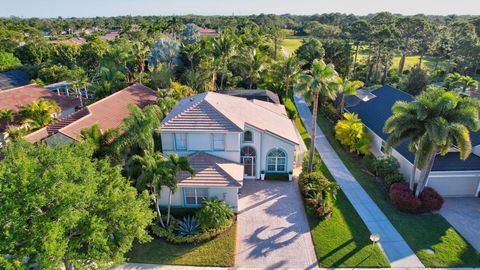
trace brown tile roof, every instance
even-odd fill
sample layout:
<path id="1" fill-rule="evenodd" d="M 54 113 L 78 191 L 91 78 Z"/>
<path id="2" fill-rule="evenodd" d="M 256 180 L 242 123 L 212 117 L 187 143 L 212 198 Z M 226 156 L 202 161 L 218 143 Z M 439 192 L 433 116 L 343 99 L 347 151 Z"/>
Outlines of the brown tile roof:
<path id="1" fill-rule="evenodd" d="M 294 126 L 289 118 L 283 112 L 283 105 L 277 105 L 281 107 L 266 106 L 264 103 L 250 101 L 245 98 L 238 97 L 212 92 L 207 92 L 195 96 L 182 99 L 177 105 L 165 118 L 162 122 L 161 129 L 167 131 L 207 131 L 230 132 L 238 132 L 244 130 L 246 124 L 268 132 L 283 138 L 296 144 L 299 143 Z"/>
<path id="2" fill-rule="evenodd" d="M 17 111 L 21 109 L 21 107 L 30 104 L 34 101 L 40 99 L 53 100 L 63 109 L 75 107 L 80 105 L 79 99 L 75 97 L 60 95 L 50 91 L 43 87 L 35 84 L 30 84 L 28 85 L 19 87 L 0 91 L 0 109 L 11 109 Z"/>
<path id="3" fill-rule="evenodd" d="M 79 136 L 82 129 L 89 127 L 97 123 L 102 131 L 119 127 L 124 119 L 130 114 L 130 110 L 128 109 L 128 105 L 133 103 L 140 107 L 144 107 L 157 101 L 157 95 L 155 91 L 145 86 L 138 84 L 134 84 L 103 99 L 94 103 L 79 111 L 47 127 L 48 136 L 58 132 L 75 140 L 79 140 Z M 32 140 L 28 135 L 25 139 L 35 142 L 45 138 L 38 138 L 41 136 L 35 136 Z"/>
<path id="4" fill-rule="evenodd" d="M 208 154 L 204 152 L 197 152 L 188 156 L 190 163 L 195 171 L 195 175 L 193 177 L 187 172 L 181 172 L 177 178 L 180 186 L 205 186 L 228 187 L 242 187 L 243 171 L 243 165 L 238 163 Z"/>

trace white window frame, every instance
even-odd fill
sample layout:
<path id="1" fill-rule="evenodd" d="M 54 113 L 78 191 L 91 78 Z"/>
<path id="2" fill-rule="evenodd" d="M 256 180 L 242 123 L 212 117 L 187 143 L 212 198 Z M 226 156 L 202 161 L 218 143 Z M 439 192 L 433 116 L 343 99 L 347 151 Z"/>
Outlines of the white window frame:
<path id="1" fill-rule="evenodd" d="M 185 188 L 183 189 L 184 199 L 184 204 L 188 206 L 198 206 L 202 205 L 203 200 L 201 199 L 207 199 L 208 197 L 208 188 Z M 195 203 L 188 203 L 187 200 L 187 192 L 189 191 L 193 191 L 195 195 L 193 196 L 195 197 L 189 197 L 195 199 Z M 199 191 L 201 191 L 205 192 L 204 196 L 199 196 Z"/>
<path id="2" fill-rule="evenodd" d="M 175 133 L 175 149 L 178 150 L 187 150 L 187 133 Z M 184 138 L 184 145 L 183 147 L 179 147 L 178 141 L 179 143 L 179 138 L 183 136 Z"/>
<path id="3" fill-rule="evenodd" d="M 224 151 L 225 149 L 225 143 L 226 137 L 224 133 L 214 133 L 212 136 L 212 147 L 214 151 Z"/>

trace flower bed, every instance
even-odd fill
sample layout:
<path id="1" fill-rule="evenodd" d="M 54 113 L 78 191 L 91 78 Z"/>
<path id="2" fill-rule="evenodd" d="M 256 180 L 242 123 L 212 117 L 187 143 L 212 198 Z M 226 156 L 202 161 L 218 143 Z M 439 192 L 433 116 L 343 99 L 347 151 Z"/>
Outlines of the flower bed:
<path id="1" fill-rule="evenodd" d="M 416 197 L 410 189 L 407 183 L 393 183 L 390 189 L 390 199 L 393 205 L 399 210 L 403 212 L 411 213 L 416 214 L 430 212 L 439 210 L 442 206 L 444 201 L 442 197 L 433 189 L 428 187 L 424 189 L 418 198 Z"/>

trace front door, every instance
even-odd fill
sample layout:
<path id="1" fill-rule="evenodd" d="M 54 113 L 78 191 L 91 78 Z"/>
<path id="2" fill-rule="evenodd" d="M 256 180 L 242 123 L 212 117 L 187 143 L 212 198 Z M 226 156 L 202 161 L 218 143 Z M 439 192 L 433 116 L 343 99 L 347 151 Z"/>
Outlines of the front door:
<path id="1" fill-rule="evenodd" d="M 253 157 L 243 157 L 244 173 L 245 176 L 250 177 L 254 177 L 255 175 L 255 158 Z"/>

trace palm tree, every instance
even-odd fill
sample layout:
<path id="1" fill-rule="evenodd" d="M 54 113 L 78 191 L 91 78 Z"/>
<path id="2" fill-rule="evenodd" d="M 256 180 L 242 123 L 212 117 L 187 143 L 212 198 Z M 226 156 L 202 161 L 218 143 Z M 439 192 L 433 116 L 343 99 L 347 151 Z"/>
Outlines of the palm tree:
<path id="1" fill-rule="evenodd" d="M 460 86 L 461 85 L 461 81 L 463 76 L 459 73 L 455 72 L 447 75 L 444 80 L 446 89 L 448 90 L 452 90 Z"/>
<path id="2" fill-rule="evenodd" d="M 345 96 L 349 96 L 354 95 L 356 94 L 358 89 L 364 86 L 363 82 L 358 80 L 352 81 L 350 81 L 346 78 L 342 79 L 341 77 L 338 77 L 338 84 L 337 95 L 339 99 L 338 105 L 340 114 L 344 112 L 345 104 Z"/>
<path id="3" fill-rule="evenodd" d="M 149 105 L 142 109 L 133 104 L 129 104 L 129 108 L 131 112 L 129 116 L 125 118 L 120 128 L 119 133 L 121 134 L 113 143 L 112 147 L 116 155 L 128 154 L 131 153 L 133 147 L 137 147 L 142 152 L 147 152 L 145 151 L 153 152 L 154 148 L 154 139 L 153 134 L 156 128 L 158 128 L 163 117 L 160 108 L 156 105 Z"/>
<path id="4" fill-rule="evenodd" d="M 410 148 L 416 147 L 415 156 L 416 167 L 421 170 L 420 178 L 417 186 L 415 190 L 415 196 L 419 196 L 423 190 L 434 163 L 435 158 L 438 154 L 443 155 L 447 154 L 453 146 L 459 149 L 460 159 L 465 160 L 471 152 L 472 147 L 470 139 L 469 130 L 477 131 L 480 127 L 479 113 L 480 101 L 465 97 L 461 97 L 458 93 L 445 91 L 443 88 L 429 88 L 408 105 L 403 102 L 396 103 L 394 106 L 394 114 L 385 122 L 384 132 L 393 134 L 388 139 L 390 144 L 394 145 L 406 139 L 410 139 Z"/>
<path id="5" fill-rule="evenodd" d="M 110 144 L 118 134 L 118 131 L 114 129 L 109 129 L 104 132 L 102 132 L 98 124 L 96 123 L 89 127 L 85 128 L 81 130 L 80 135 L 80 139 L 91 145 L 94 149 L 96 157 L 102 157 L 106 156 L 109 152 L 109 146 Z"/>
<path id="6" fill-rule="evenodd" d="M 276 65 L 275 71 L 276 75 L 283 83 L 285 95 L 288 99 L 290 85 L 296 84 L 299 76 L 302 72 L 302 68 L 303 64 L 295 55 L 291 55 L 293 56 L 286 57 L 283 61 Z"/>
<path id="7" fill-rule="evenodd" d="M 150 54 L 150 48 L 147 46 L 143 45 L 143 43 L 139 42 L 135 42 L 133 45 L 133 54 L 137 62 L 137 69 L 139 73 L 139 82 L 141 85 L 142 81 L 142 76 L 145 69 L 147 59 Z"/>
<path id="8" fill-rule="evenodd" d="M 56 116 L 61 110 L 59 106 L 57 105 L 55 101 L 51 100 L 44 100 L 43 99 L 34 101 L 30 104 L 22 107 L 19 112 L 23 119 L 23 122 L 28 125 L 33 129 L 40 128 L 49 124 L 55 120 Z"/>
<path id="9" fill-rule="evenodd" d="M 241 71 L 245 77 L 249 82 L 249 89 L 252 89 L 254 83 L 261 77 L 261 73 L 266 67 L 266 58 L 258 49 L 254 48 L 250 48 L 246 50 L 246 51 L 239 59 L 238 63 Z"/>
<path id="10" fill-rule="evenodd" d="M 322 95 L 334 99 L 338 83 L 337 79 L 338 75 L 333 64 L 325 64 L 324 60 L 315 59 L 312 64 L 310 71 L 307 73 L 302 75 L 300 79 L 300 83 L 298 87 L 298 93 L 303 93 L 305 99 L 313 103 L 313 111 L 311 137 L 311 143 L 309 151 L 308 172 L 312 171 L 314 151 L 315 147 L 316 131 L 316 121 L 318 109 L 319 96 Z"/>
<path id="11" fill-rule="evenodd" d="M 228 71 L 228 64 L 235 51 L 235 43 L 231 35 L 227 34 L 222 34 L 222 35 L 215 37 L 212 44 L 214 56 L 220 60 L 221 65 L 220 69 L 221 75 L 220 85 L 220 89 L 224 90 L 223 89 L 225 78 L 225 76 Z"/>
<path id="12" fill-rule="evenodd" d="M 170 216 L 171 196 L 177 189 L 177 181 L 176 179 L 180 171 L 187 171 L 193 175 L 194 171 L 189 162 L 188 158 L 173 154 L 166 158 L 159 152 L 150 152 L 146 151 L 144 156 L 136 155 L 132 157 L 130 164 L 130 170 L 137 170 L 139 169 L 134 167 L 139 167 L 141 172 L 136 182 L 137 188 L 141 190 L 147 187 L 152 195 L 152 199 L 157 213 L 157 217 L 162 227 L 168 227 L 170 222 Z M 160 195 L 162 187 L 167 187 L 169 190 L 167 220 L 164 224 L 159 204 Z"/>
<path id="13" fill-rule="evenodd" d="M 478 83 L 477 81 L 470 76 L 463 76 L 460 81 L 460 82 L 462 86 L 462 92 L 464 92 L 468 89 L 466 88 L 476 88 Z"/>

